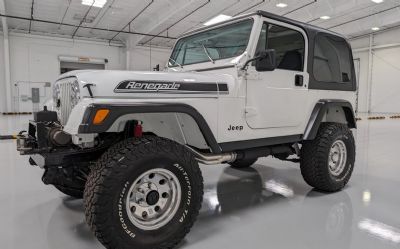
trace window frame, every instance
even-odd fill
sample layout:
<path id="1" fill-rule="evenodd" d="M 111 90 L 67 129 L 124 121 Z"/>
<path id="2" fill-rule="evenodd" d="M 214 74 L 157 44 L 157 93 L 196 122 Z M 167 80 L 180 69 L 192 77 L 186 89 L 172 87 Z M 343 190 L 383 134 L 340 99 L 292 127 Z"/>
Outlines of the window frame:
<path id="1" fill-rule="evenodd" d="M 174 60 L 173 56 L 175 48 L 182 39 L 191 38 L 189 37 L 195 36 L 199 34 L 217 29 L 229 26 L 238 24 L 242 22 L 250 21 L 251 22 L 251 26 L 249 36 L 249 38 L 244 51 L 247 52 L 251 43 L 251 39 L 255 24 L 256 23 L 253 17 L 248 18 L 240 19 L 230 23 L 225 23 L 221 25 L 216 26 L 209 29 L 204 30 L 200 32 L 192 34 L 179 38 L 174 45 L 171 54 L 168 58 Z M 212 63 L 208 60 L 204 60 L 206 61 L 193 62 L 195 63 L 182 64 L 182 66 L 187 66 L 206 63 Z M 215 62 L 219 61 L 232 59 L 242 55 L 243 53 L 237 55 L 225 58 L 215 59 L 214 60 Z M 167 62 L 167 66 L 168 68 L 172 68 L 181 67 L 178 65 L 169 65 L 169 59 Z M 186 57 L 186 50 L 184 54 Z"/>
<path id="2" fill-rule="evenodd" d="M 251 53 L 254 57 L 256 52 L 258 43 L 261 33 L 263 24 L 265 23 L 283 27 L 286 28 L 299 32 L 302 36 L 304 41 L 304 47 L 305 51 L 304 52 L 303 65 L 303 69 L 302 71 L 298 71 L 283 69 L 278 69 L 278 68 L 275 70 L 283 70 L 293 72 L 300 72 L 304 73 L 308 72 L 309 64 L 309 38 L 305 30 L 302 28 L 298 26 L 280 21 L 274 19 L 263 17 L 262 17 L 256 32 L 257 32 L 257 36 L 255 38 L 256 41 L 253 48 Z"/>
<path id="3" fill-rule="evenodd" d="M 309 85 L 309 89 L 322 90 L 350 91 L 356 91 L 356 83 L 353 56 L 352 50 L 350 45 L 346 39 L 340 36 L 335 35 L 327 32 L 320 32 L 314 31 L 312 39 L 310 45 L 311 51 L 310 49 L 309 64 L 309 69 L 310 67 L 309 74 L 310 80 Z M 349 82 L 334 82 L 320 81 L 315 78 L 314 73 L 314 52 L 317 39 L 322 36 L 338 38 L 343 40 L 346 44 L 349 54 L 351 78 Z"/>
<path id="4" fill-rule="evenodd" d="M 256 40 L 254 56 L 256 52 L 257 53 L 258 44 L 260 40 L 261 33 L 263 29 L 264 24 L 268 25 L 267 26 L 266 40 L 266 44 L 265 44 L 268 48 L 269 31 L 269 27 L 272 25 L 285 28 L 292 31 L 298 32 L 302 37 L 304 45 L 303 61 L 301 70 L 294 70 L 279 68 L 275 68 L 278 70 L 282 70 L 296 72 L 305 72 L 307 67 L 307 57 L 308 47 L 307 36 L 305 32 L 301 29 L 291 25 L 277 22 L 277 23 L 267 20 L 263 19 L 261 23 L 261 29 L 259 30 L 259 34 L 257 40 Z"/>

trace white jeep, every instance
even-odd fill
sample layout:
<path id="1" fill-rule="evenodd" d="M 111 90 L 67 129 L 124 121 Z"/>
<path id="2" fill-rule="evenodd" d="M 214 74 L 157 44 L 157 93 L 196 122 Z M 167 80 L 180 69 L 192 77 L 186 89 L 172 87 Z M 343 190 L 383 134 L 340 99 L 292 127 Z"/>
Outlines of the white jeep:
<path id="1" fill-rule="evenodd" d="M 316 189 L 327 192 L 338 191 L 346 185 L 352 173 L 355 159 L 355 142 L 350 128 L 356 128 L 353 106 L 355 99 L 356 82 L 351 48 L 345 38 L 335 33 L 269 13 L 259 11 L 187 33 L 176 42 L 165 72 L 93 71 L 75 71 L 62 75 L 54 84 L 54 111 L 46 109 L 35 114 L 28 133 L 20 135 L 17 146 L 21 154 L 30 155 L 30 163 L 44 168 L 43 181 L 74 197 L 83 197 L 87 222 L 100 241 L 108 248 L 171 248 L 181 241 L 193 225 L 202 203 L 203 181 L 198 163 L 209 164 L 229 163 L 234 168 L 250 167 L 259 157 L 273 156 L 282 160 L 299 161 L 301 172 L 306 182 Z"/>

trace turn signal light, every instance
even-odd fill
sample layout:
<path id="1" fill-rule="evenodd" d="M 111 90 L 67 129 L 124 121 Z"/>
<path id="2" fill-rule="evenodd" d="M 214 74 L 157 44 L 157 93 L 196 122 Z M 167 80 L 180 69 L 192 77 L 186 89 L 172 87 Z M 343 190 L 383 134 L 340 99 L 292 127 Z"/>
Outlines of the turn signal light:
<path id="1" fill-rule="evenodd" d="M 99 109 L 96 113 L 96 114 L 93 120 L 93 124 L 97 125 L 102 123 L 106 118 L 108 115 L 110 111 L 107 109 Z"/>

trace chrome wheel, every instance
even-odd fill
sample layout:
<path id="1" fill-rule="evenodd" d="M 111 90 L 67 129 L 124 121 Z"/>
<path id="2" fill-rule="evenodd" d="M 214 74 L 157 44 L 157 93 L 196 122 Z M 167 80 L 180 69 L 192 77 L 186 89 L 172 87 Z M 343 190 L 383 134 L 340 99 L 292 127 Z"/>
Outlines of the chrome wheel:
<path id="1" fill-rule="evenodd" d="M 330 173 L 334 176 L 339 176 L 342 174 L 347 162 L 347 149 L 345 143 L 341 140 L 336 140 L 332 145 L 329 154 L 328 164 Z"/>
<path id="2" fill-rule="evenodd" d="M 154 230 L 164 226 L 173 218 L 179 206 L 181 199 L 181 187 L 178 178 L 171 171 L 164 169 L 158 168 L 147 171 L 138 177 L 131 186 L 127 194 L 126 207 L 127 213 L 131 222 L 137 227 L 144 230 Z"/>

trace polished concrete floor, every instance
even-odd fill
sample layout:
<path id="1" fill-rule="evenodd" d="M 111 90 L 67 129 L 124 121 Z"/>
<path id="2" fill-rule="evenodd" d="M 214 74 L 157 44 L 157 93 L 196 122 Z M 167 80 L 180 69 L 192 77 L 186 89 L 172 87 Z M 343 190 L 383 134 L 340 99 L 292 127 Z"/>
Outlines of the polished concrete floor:
<path id="1" fill-rule="evenodd" d="M 400 120 L 368 120 L 359 121 L 359 128 L 355 135 L 357 143 L 357 155 L 355 171 L 349 184 L 343 191 L 333 194 L 322 194 L 314 191 L 303 181 L 297 164 L 268 158 L 259 160 L 253 168 L 241 171 L 222 166 L 201 166 L 205 182 L 205 197 L 199 218 L 185 240 L 178 248 L 264 248 L 294 248 L 317 249 L 334 248 L 338 249 L 357 248 L 400 248 Z M 89 230 L 84 220 L 82 201 L 68 198 L 50 186 L 45 186 L 41 181 L 42 170 L 28 165 L 27 158 L 19 156 L 15 149 L 15 141 L 0 141 L 0 248 L 5 249 L 42 249 L 103 248 Z M 0 117 L 0 135 L 20 130 L 26 122 L 27 117 Z"/>

